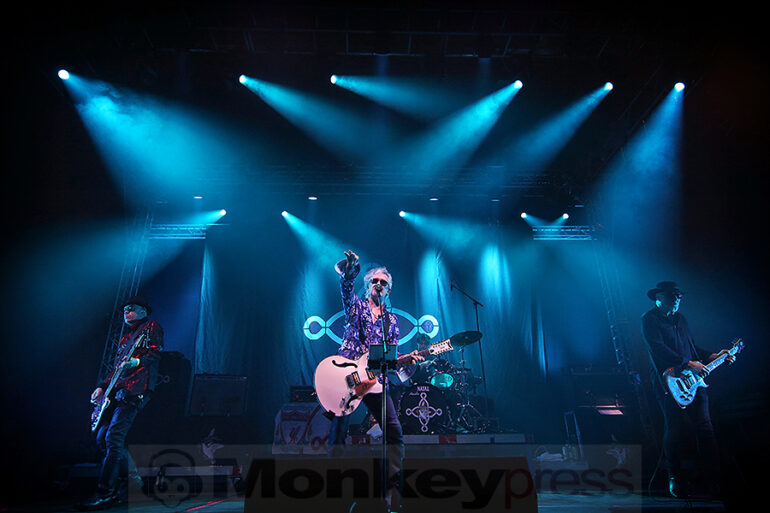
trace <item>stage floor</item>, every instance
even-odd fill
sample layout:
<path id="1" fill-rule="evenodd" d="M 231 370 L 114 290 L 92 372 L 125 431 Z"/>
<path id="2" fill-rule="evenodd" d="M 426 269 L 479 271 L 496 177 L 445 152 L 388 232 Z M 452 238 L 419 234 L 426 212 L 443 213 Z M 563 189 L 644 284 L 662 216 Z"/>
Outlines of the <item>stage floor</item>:
<path id="1" fill-rule="evenodd" d="M 654 497 L 638 494 L 632 494 L 620 497 L 614 494 L 603 494 L 581 495 L 543 492 L 538 494 L 538 511 L 549 513 L 563 513 L 648 512 L 696 511 L 706 513 L 727 512 L 723 503 L 715 500 L 694 500 L 688 501 L 664 497 Z M 172 507 L 154 502 L 130 503 L 117 506 L 107 510 L 128 513 L 178 513 L 185 512 L 208 513 L 242 513 L 244 509 L 244 499 L 231 498 L 222 500 L 198 501 L 193 500 Z M 15 507 L 2 506 L 3 513 L 71 513 L 73 509 L 73 502 L 60 501 L 56 503 L 31 504 Z M 348 513 L 347 509 L 339 513 Z"/>

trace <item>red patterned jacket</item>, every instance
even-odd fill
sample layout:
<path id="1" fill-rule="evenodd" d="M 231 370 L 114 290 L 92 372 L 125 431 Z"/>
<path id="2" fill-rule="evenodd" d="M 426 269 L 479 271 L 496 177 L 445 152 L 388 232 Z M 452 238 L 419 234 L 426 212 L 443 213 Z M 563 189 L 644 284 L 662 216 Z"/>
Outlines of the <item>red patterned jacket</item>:
<path id="1" fill-rule="evenodd" d="M 154 390 L 156 384 L 161 351 L 163 347 L 163 329 L 157 321 L 146 320 L 126 328 L 119 344 L 114 361 L 115 368 L 121 363 L 140 336 L 145 335 L 131 356 L 140 360 L 139 366 L 129 369 L 125 369 L 122 373 L 115 386 L 115 391 L 125 389 L 128 394 L 135 396 L 145 394 Z M 106 380 L 98 386 L 104 389 L 107 387 L 114 374 L 114 370 Z"/>

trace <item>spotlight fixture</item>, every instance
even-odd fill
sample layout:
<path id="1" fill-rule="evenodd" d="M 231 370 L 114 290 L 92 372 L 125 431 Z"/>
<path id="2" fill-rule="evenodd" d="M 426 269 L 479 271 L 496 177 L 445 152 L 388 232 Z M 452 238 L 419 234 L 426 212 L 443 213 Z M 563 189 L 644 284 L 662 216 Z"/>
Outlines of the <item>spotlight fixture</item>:
<path id="1" fill-rule="evenodd" d="M 406 212 L 402 210 L 402 211 L 399 212 L 399 216 L 403 218 L 404 216 L 405 218 Z"/>
<path id="2" fill-rule="evenodd" d="M 68 80 L 70 77 L 70 75 L 67 70 L 63 69 L 62 69 L 58 71 L 58 75 L 60 79 L 64 80 Z"/>
<path id="3" fill-rule="evenodd" d="M 528 216 L 526 212 L 522 212 L 520 216 L 522 219 L 526 219 Z"/>
<path id="4" fill-rule="evenodd" d="M 287 216 L 288 218 L 289 213 L 285 210 L 281 212 L 281 215 L 286 218 Z"/>
<path id="5" fill-rule="evenodd" d="M 432 197 L 428 199 L 430 200 L 428 201 L 437 201 L 440 199 L 436 197 Z"/>
<path id="6" fill-rule="evenodd" d="M 612 90 L 614 86 L 613 85 L 611 82 L 607 82 L 604 86 L 604 89 L 608 91 Z"/>
<path id="7" fill-rule="evenodd" d="M 685 87 L 684 83 L 680 82 L 677 82 L 674 87 L 677 92 L 682 92 Z"/>
<path id="8" fill-rule="evenodd" d="M 312 201 L 316 201 L 318 198 L 315 196 L 308 196 L 308 200 Z"/>
<path id="9" fill-rule="evenodd" d="M 198 195 L 194 196 L 193 195 L 193 199 L 199 200 L 203 198 L 202 196 Z"/>
<path id="10" fill-rule="evenodd" d="M 330 80 L 331 84 L 336 84 L 338 77 L 335 75 L 331 75 Z"/>
<path id="11" fill-rule="evenodd" d="M 519 89 L 523 87 L 523 84 L 521 80 L 516 80 L 513 85 L 515 89 Z"/>
<path id="12" fill-rule="evenodd" d="M 225 216 L 227 213 L 228 212 L 224 209 L 221 209 L 219 213 L 220 213 L 221 216 Z"/>
<path id="13" fill-rule="evenodd" d="M 247 77 L 244 75 L 240 75 L 238 80 L 241 84 L 245 84 Z"/>
<path id="14" fill-rule="evenodd" d="M 561 217 L 565 220 L 569 218 L 569 214 L 567 213 L 563 213 Z"/>

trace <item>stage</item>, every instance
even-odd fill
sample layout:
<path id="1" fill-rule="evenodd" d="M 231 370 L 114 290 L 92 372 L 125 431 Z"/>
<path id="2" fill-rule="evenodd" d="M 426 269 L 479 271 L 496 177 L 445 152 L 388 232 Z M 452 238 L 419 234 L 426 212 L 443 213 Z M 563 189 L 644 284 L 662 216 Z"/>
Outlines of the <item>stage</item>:
<path id="1" fill-rule="evenodd" d="M 324 457 L 343 440 L 358 459 L 376 458 L 386 411 L 392 448 L 404 441 L 410 499 L 447 501 L 486 490 L 510 501 L 512 479 L 526 477 L 521 495 L 544 511 L 721 511 L 719 501 L 676 501 L 665 495 L 667 462 L 680 462 L 683 478 L 702 488 L 721 479 L 730 498 L 764 491 L 752 468 L 770 449 L 769 297 L 766 207 L 768 76 L 762 17 L 738 6 L 643 5 L 610 9 L 495 1 L 345 2 L 334 1 L 192 2 L 169 4 L 15 5 L 6 16 L 7 89 L 4 115 L 3 232 L 0 438 L 6 475 L 0 511 L 62 511 L 93 492 L 101 467 L 126 475 L 126 446 L 144 479 L 144 494 L 122 508 L 137 511 L 249 511 L 242 490 L 253 464 L 284 478 L 289 503 L 305 492 L 291 478 L 296 463 L 320 497 L 343 470 Z M 358 461 L 356 485 L 374 487 L 373 468 Z M 376 392 L 387 369 L 388 401 Z M 104 472 L 103 489 L 115 490 L 114 473 Z"/>
<path id="2" fill-rule="evenodd" d="M 545 513 L 610 513 L 614 512 L 633 513 L 671 513 L 681 511 L 696 511 L 704 513 L 715 513 L 728 511 L 721 501 L 707 500 L 693 500 L 687 501 L 665 497 L 653 497 L 637 494 L 621 497 L 597 494 L 589 496 L 546 492 L 538 494 L 538 511 Z M 203 501 L 191 501 L 171 509 L 164 505 L 152 501 L 121 505 L 109 510 L 129 513 L 167 513 L 171 511 L 176 513 L 197 511 L 203 513 L 242 513 L 244 509 L 244 501 L 240 498 Z M 70 513 L 74 510 L 71 502 L 60 501 L 49 503 L 33 503 L 28 506 L 10 507 L 3 510 L 9 513 Z M 339 513 L 348 513 L 349 509 L 344 509 Z"/>

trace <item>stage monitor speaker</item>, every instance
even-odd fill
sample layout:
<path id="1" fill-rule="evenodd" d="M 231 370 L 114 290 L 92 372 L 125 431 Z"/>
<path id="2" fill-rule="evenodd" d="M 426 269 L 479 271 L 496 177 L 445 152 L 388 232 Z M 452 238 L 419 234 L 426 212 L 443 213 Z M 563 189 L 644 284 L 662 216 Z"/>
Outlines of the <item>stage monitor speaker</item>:
<path id="1" fill-rule="evenodd" d="M 193 381 L 188 411 L 190 416 L 240 416 L 246 413 L 246 401 L 248 381 L 246 376 L 203 374 L 195 374 Z"/>

